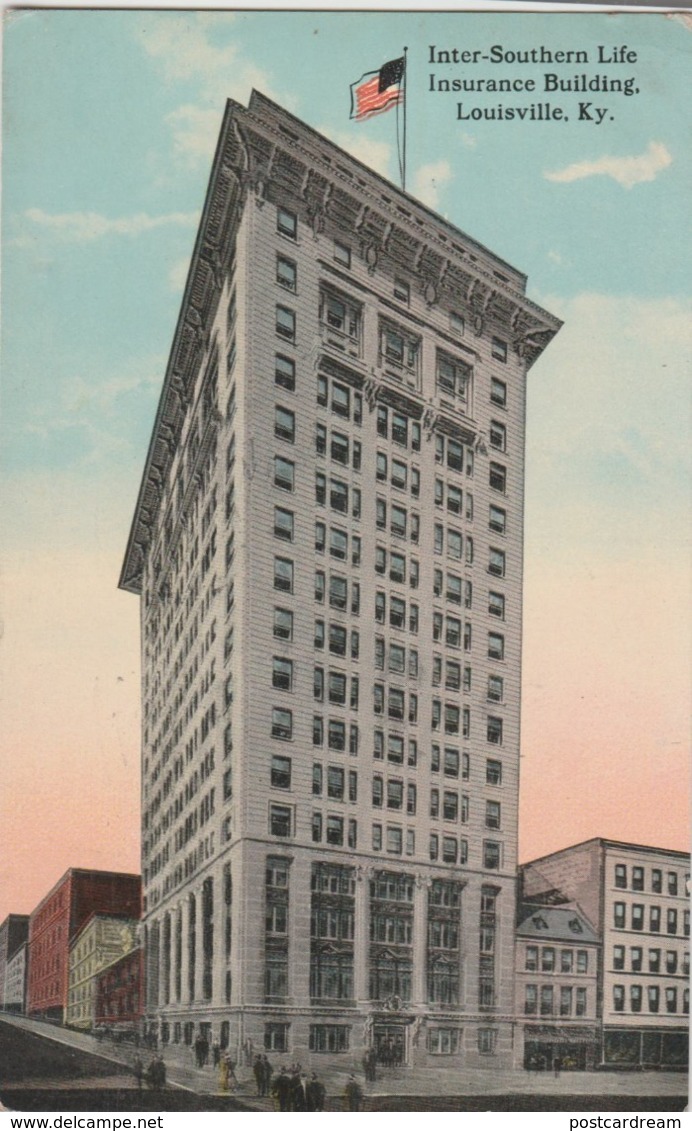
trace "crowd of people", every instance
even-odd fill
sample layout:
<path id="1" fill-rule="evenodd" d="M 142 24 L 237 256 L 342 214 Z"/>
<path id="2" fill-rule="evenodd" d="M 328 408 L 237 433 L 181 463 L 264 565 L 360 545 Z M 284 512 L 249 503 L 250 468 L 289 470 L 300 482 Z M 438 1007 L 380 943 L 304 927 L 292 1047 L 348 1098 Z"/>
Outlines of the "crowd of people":
<path id="1" fill-rule="evenodd" d="M 272 1097 L 278 1110 L 287 1112 L 312 1111 L 325 1111 L 326 1091 L 325 1086 L 315 1072 L 309 1073 L 298 1063 L 282 1067 L 275 1073 L 267 1055 L 256 1054 L 252 1066 L 258 1097 Z M 219 1069 L 219 1085 L 221 1092 L 235 1092 L 238 1088 L 238 1080 L 235 1073 L 235 1064 L 228 1053 L 224 1053 L 217 1044 L 211 1046 L 202 1032 L 191 1047 L 196 1067 L 201 1068 L 207 1067 L 210 1051 L 213 1066 Z M 162 1090 L 166 1085 L 167 1072 L 163 1058 L 157 1051 L 146 1068 L 139 1055 L 134 1058 L 132 1070 L 138 1089 L 142 1090 L 144 1083 L 152 1090 Z M 344 1088 L 343 1099 L 347 1111 L 361 1111 L 363 1104 L 363 1090 L 355 1075 L 351 1073 Z M 364 1058 L 366 1080 L 374 1080 L 377 1057 L 373 1049 Z"/>

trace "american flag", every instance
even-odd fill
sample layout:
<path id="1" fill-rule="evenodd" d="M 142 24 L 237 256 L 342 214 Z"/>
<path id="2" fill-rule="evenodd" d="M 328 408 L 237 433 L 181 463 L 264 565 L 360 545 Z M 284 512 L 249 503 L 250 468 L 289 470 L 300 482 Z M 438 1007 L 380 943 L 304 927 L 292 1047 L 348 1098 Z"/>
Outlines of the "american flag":
<path id="1" fill-rule="evenodd" d="M 403 83 L 405 72 L 405 58 L 401 57 L 383 64 L 380 70 L 366 73 L 355 83 L 351 84 L 351 109 L 350 118 L 359 121 L 387 111 L 402 102 L 404 97 Z"/>

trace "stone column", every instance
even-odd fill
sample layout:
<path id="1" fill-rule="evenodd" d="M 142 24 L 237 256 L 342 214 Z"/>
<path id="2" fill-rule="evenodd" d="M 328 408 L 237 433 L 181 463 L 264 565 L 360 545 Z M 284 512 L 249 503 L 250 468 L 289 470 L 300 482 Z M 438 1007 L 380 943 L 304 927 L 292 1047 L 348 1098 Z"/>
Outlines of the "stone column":
<path id="1" fill-rule="evenodd" d="M 158 920 L 158 938 L 159 942 L 158 959 L 158 1004 L 160 1008 L 166 1004 L 166 973 L 165 950 L 165 916 Z"/>
<path id="2" fill-rule="evenodd" d="M 354 932 L 354 993 L 356 1002 L 360 1005 L 368 1002 L 370 998 L 369 985 L 369 948 L 370 926 L 370 884 L 372 876 L 372 868 L 357 867 L 356 873 Z"/>
<path id="3" fill-rule="evenodd" d="M 427 1000 L 427 925 L 428 877 L 418 872 L 415 877 L 414 898 L 413 937 L 412 957 L 413 961 L 412 994 L 412 1003 L 416 1006 L 424 1006 Z"/>
<path id="4" fill-rule="evenodd" d="M 181 995 L 180 998 L 181 1003 L 189 1003 L 190 998 L 188 985 L 189 959 L 188 941 L 189 923 L 189 903 L 186 896 L 181 902 L 178 909 L 178 913 L 181 923 L 181 950 L 180 961 L 181 965 L 180 974 Z"/>

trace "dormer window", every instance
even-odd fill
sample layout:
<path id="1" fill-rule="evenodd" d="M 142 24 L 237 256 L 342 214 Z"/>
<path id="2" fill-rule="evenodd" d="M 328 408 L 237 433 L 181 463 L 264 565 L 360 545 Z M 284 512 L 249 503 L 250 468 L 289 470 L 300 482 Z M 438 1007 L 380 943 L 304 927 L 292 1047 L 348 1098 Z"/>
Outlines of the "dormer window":
<path id="1" fill-rule="evenodd" d="M 541 915 L 537 915 L 532 918 L 532 922 L 535 928 L 541 930 L 548 930 L 548 923 Z"/>
<path id="2" fill-rule="evenodd" d="M 571 931 L 578 934 L 583 932 L 583 927 L 579 919 L 574 918 L 569 921 L 569 927 Z"/>

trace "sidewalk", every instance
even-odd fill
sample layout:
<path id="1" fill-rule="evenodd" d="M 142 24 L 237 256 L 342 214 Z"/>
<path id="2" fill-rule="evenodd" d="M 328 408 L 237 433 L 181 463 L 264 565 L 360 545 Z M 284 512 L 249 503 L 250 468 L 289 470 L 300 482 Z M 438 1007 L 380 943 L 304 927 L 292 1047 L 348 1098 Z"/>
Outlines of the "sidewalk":
<path id="1" fill-rule="evenodd" d="M 356 1072 L 365 1093 L 372 1096 L 431 1095 L 448 1096 L 515 1095 L 636 1096 L 679 1096 L 687 1093 L 687 1076 L 683 1073 L 651 1072 L 563 1072 L 558 1078 L 549 1073 L 531 1073 L 520 1071 L 499 1073 L 495 1071 L 453 1073 L 449 1067 L 422 1071 L 401 1068 L 380 1070 L 376 1081 L 365 1085 L 360 1070 Z M 129 1044 L 121 1044 L 16 1015 L 1 1014 L 3 1020 L 41 1036 L 110 1061 L 121 1069 L 113 1076 L 131 1078 L 132 1064 L 137 1053 L 145 1064 L 152 1053 Z M 219 1070 L 210 1064 L 200 1069 L 194 1062 L 191 1049 L 186 1046 L 167 1045 L 162 1052 L 166 1064 L 168 1084 L 201 1095 L 224 1095 L 220 1088 Z M 260 1111 L 272 1111 L 276 1108 L 271 1098 L 258 1098 L 252 1068 L 237 1066 L 239 1088 L 233 1095 Z M 351 1067 L 350 1059 L 343 1067 L 327 1059 L 316 1069 L 330 1097 L 342 1097 Z M 282 1057 L 274 1057 L 273 1068 L 278 1071 Z M 129 1070 L 123 1074 L 122 1065 Z"/>

